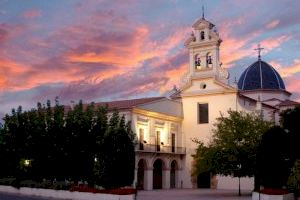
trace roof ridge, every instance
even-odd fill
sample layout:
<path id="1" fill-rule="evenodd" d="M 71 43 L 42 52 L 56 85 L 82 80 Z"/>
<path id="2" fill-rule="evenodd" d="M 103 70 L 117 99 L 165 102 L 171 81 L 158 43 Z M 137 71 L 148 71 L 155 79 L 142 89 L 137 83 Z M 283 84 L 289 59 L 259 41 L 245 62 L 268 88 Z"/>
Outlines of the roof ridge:
<path id="1" fill-rule="evenodd" d="M 133 101 L 143 100 L 158 99 L 166 98 L 162 96 L 159 97 L 147 97 L 141 98 L 127 99 L 123 99 L 111 101 L 105 101 L 101 102 L 103 101 L 97 102 L 95 103 L 107 103 L 118 102 Z"/>

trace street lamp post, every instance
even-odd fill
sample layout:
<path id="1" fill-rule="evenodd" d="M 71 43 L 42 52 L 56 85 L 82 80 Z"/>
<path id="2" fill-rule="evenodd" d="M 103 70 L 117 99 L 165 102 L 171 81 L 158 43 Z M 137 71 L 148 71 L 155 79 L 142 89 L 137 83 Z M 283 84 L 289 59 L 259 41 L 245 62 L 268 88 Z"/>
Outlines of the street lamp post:
<path id="1" fill-rule="evenodd" d="M 238 171 L 238 195 L 241 196 L 240 180 L 240 177 L 242 165 L 240 164 L 237 165 Z"/>

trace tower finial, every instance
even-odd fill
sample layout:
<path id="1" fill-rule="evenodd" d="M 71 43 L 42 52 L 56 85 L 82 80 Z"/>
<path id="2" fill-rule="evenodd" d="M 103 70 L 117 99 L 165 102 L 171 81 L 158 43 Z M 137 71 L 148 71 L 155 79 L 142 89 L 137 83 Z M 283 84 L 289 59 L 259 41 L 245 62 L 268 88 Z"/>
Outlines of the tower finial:
<path id="1" fill-rule="evenodd" d="M 204 14 L 204 5 L 202 0 L 202 19 L 205 19 Z"/>
<path id="2" fill-rule="evenodd" d="M 256 50 L 258 53 L 258 60 L 261 60 L 261 51 L 265 48 L 262 48 L 260 44 L 258 44 L 256 49 L 253 50 Z"/>

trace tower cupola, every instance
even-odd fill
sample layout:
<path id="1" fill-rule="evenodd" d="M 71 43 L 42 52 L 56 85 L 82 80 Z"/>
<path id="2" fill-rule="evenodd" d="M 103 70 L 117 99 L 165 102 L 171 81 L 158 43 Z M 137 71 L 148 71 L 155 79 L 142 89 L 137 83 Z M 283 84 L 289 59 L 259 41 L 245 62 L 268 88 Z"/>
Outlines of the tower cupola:
<path id="1" fill-rule="evenodd" d="M 219 36 L 218 32 L 214 24 L 208 21 L 203 16 L 199 19 L 192 25 L 193 30 L 191 35 L 185 42 L 185 46 L 189 51 L 189 75 L 191 78 L 196 77 L 219 77 L 220 73 L 219 69 L 220 67 L 219 48 L 222 41 Z"/>

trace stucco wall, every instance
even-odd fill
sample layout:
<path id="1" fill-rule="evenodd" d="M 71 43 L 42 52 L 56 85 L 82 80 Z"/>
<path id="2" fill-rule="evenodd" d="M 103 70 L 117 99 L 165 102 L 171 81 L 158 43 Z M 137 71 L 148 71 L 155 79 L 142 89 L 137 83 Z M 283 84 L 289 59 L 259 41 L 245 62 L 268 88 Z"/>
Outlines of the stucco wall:
<path id="1" fill-rule="evenodd" d="M 217 179 L 217 189 L 227 189 L 238 190 L 239 180 L 237 177 L 225 176 L 219 176 L 218 174 Z M 253 190 L 254 188 L 254 178 L 252 177 L 241 177 L 240 180 L 240 186 L 241 190 Z"/>
<path id="2" fill-rule="evenodd" d="M 237 97 L 235 93 L 230 93 L 228 94 L 221 94 L 201 96 L 185 97 L 182 99 L 184 115 L 184 119 L 182 124 L 183 128 L 183 133 L 185 136 L 185 144 L 187 153 L 185 159 L 185 169 L 183 173 L 183 188 L 191 188 L 196 187 L 196 183 L 191 176 L 192 170 L 193 160 L 192 156 L 195 152 L 196 147 L 197 149 L 197 144 L 191 141 L 194 137 L 206 143 L 208 143 L 213 133 L 212 130 L 214 128 L 213 124 L 216 122 L 216 118 L 220 117 L 221 112 L 224 116 L 228 116 L 227 112 L 229 109 L 236 110 L 237 103 L 236 102 L 236 97 Z M 209 103 L 209 123 L 205 124 L 198 124 L 198 103 Z"/>

